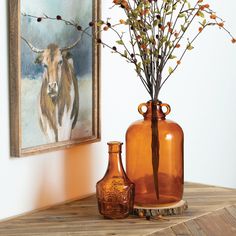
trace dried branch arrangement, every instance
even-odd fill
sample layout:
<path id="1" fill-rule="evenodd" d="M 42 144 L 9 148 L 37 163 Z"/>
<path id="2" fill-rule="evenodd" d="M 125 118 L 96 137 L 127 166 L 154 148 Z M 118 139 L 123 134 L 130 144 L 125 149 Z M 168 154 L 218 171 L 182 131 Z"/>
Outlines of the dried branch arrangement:
<path id="1" fill-rule="evenodd" d="M 216 12 L 211 9 L 209 4 L 203 3 L 203 0 L 194 1 L 180 0 L 113 0 L 114 7 L 119 7 L 125 12 L 126 18 L 121 20 L 116 24 L 111 24 L 110 19 L 105 22 L 98 22 L 102 26 L 104 31 L 112 30 L 118 36 L 117 45 L 112 47 L 113 50 L 121 55 L 134 65 L 137 73 L 144 86 L 149 94 L 152 100 L 157 101 L 160 90 L 173 73 L 179 66 L 186 53 L 194 48 L 193 44 L 206 28 L 211 26 L 215 26 L 227 33 L 234 44 L 236 40 L 227 28 L 226 30 L 224 20 L 217 15 Z M 129 36 L 128 39 L 123 35 L 127 34 L 119 31 L 118 26 L 121 24 L 126 25 Z"/>
<path id="2" fill-rule="evenodd" d="M 113 7 L 119 7 L 126 17 L 113 24 L 112 19 L 102 20 L 95 22 L 89 22 L 88 27 L 84 28 L 77 22 L 64 19 L 59 15 L 55 17 L 51 17 L 46 15 L 40 16 L 29 15 L 22 13 L 23 16 L 34 18 L 39 22 L 46 20 L 54 20 L 63 21 L 66 25 L 75 27 L 78 30 L 96 39 L 97 42 L 110 49 L 115 53 L 126 59 L 129 63 L 133 64 L 137 74 L 150 96 L 151 100 L 157 101 L 160 90 L 173 73 L 180 65 L 185 54 L 193 49 L 195 40 L 209 27 L 217 27 L 229 35 L 232 43 L 236 43 L 236 39 L 225 26 L 224 20 L 218 16 L 214 10 L 212 10 L 209 4 L 204 3 L 204 0 L 113 0 Z M 111 45 L 101 40 L 100 35 L 101 31 L 112 31 L 117 37 L 115 44 Z M 88 28 L 95 26 L 96 30 L 94 30 L 92 35 L 88 32 Z"/>

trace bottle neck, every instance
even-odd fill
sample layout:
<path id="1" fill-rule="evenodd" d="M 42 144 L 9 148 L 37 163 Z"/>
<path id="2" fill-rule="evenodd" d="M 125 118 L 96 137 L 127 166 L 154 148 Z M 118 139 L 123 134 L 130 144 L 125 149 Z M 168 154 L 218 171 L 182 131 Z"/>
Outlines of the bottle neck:
<path id="1" fill-rule="evenodd" d="M 112 173 L 110 174 L 117 176 L 121 176 L 125 174 L 123 173 L 125 173 L 123 168 L 121 156 L 121 152 L 110 152 L 109 155 L 108 172 L 108 173 Z"/>
<path id="2" fill-rule="evenodd" d="M 146 120 L 150 120 L 154 118 L 158 119 L 159 120 L 165 120 L 165 114 L 162 110 L 162 106 L 160 105 L 163 104 L 159 101 L 149 101 L 147 103 L 146 102 L 147 110 L 144 115 L 144 119 Z"/>

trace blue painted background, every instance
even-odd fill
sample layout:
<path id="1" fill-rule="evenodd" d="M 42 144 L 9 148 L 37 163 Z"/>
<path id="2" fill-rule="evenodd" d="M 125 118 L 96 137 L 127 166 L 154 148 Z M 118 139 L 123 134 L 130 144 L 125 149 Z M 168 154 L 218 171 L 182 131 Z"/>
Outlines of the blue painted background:
<path id="1" fill-rule="evenodd" d="M 78 31 L 73 27 L 66 25 L 61 21 L 43 20 L 39 23 L 36 19 L 25 16 L 21 16 L 21 35 L 38 48 L 46 48 L 48 44 L 55 43 L 62 47 L 72 44 L 80 36 L 81 32 Z M 92 19 L 92 0 L 26 0 L 21 0 L 21 12 L 32 15 L 41 16 L 44 14 L 53 17 L 60 15 L 64 18 L 71 21 L 78 20 L 81 26 L 85 28 Z M 71 50 L 73 56 L 76 74 L 80 77 L 91 72 L 92 68 L 92 42 L 90 36 L 84 35 L 78 46 Z M 37 54 L 32 52 L 22 39 L 21 41 L 22 78 L 28 77 L 26 78 L 36 79 L 38 74 L 42 72 L 42 67 L 34 63 Z"/>
<path id="2" fill-rule="evenodd" d="M 21 111 L 22 147 L 26 148 L 43 145 L 48 143 L 48 141 L 42 132 L 39 125 L 38 106 L 38 99 L 42 82 L 42 66 L 35 64 L 34 62 L 38 54 L 34 53 L 22 39 L 21 42 L 21 73 L 22 77 L 21 86 Z M 78 79 L 80 108 L 78 120 L 75 127 L 72 132 L 72 139 L 88 137 L 92 135 L 92 100 L 93 96 L 92 89 L 92 39 L 88 36 L 84 35 L 79 44 L 71 51 L 74 62 L 75 71 Z M 37 23 L 37 19 L 25 16 L 21 16 L 21 35 L 38 48 L 44 49 L 51 43 L 57 44 L 61 47 L 65 47 L 75 42 L 81 33 L 73 27 L 66 25 L 61 21 L 43 20 Z M 38 16 L 45 14 L 51 17 L 55 17 L 59 14 L 63 18 L 71 21 L 75 20 L 79 20 L 81 26 L 85 28 L 92 19 L 92 4 L 93 0 L 21 0 L 21 12 L 31 15 Z"/>

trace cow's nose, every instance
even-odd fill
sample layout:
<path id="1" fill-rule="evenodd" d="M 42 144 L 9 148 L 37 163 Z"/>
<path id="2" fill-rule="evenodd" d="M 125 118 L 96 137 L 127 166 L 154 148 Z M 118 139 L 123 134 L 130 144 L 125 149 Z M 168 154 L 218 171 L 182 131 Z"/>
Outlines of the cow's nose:
<path id="1" fill-rule="evenodd" d="M 55 90 L 57 86 L 57 83 L 55 82 L 51 82 L 47 85 L 49 86 L 49 90 Z"/>

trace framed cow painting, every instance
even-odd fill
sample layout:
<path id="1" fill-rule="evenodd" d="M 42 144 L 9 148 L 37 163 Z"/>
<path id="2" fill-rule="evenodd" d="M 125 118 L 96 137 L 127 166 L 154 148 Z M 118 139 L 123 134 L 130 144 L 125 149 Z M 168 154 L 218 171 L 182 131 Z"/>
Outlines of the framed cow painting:
<path id="1" fill-rule="evenodd" d="M 10 97 L 11 109 L 10 113 L 11 127 L 11 156 L 23 156 L 69 147 L 76 144 L 99 141 L 100 137 L 99 112 L 99 47 L 92 36 L 97 31 L 93 23 L 99 18 L 99 0 L 28 0 L 9 0 L 10 48 Z"/>

